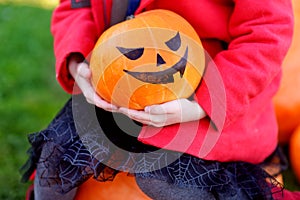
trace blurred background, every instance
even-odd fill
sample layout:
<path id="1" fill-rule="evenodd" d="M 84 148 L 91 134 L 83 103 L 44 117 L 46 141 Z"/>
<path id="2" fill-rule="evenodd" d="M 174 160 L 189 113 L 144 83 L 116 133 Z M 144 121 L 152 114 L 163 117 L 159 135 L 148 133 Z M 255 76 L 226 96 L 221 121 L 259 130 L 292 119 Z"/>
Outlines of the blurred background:
<path id="1" fill-rule="evenodd" d="M 52 10 L 58 1 L 52 0 L 16 0 L 6 1 L 0 0 L 0 106 L 0 200 L 13 200 L 25 199 L 25 194 L 28 184 L 19 183 L 21 176 L 19 171 L 20 167 L 24 164 L 27 158 L 26 152 L 29 147 L 27 139 L 27 135 L 45 128 L 69 97 L 62 90 L 55 79 L 54 62 L 52 38 L 49 29 Z"/>
<path id="2" fill-rule="evenodd" d="M 27 139 L 27 135 L 45 128 L 63 105 L 69 97 L 60 87 L 55 79 L 53 47 L 52 45 L 53 41 L 49 30 L 51 15 L 54 8 L 58 3 L 58 0 L 0 0 L 0 96 L 0 200 L 8 200 L 12 199 L 17 200 L 25 198 L 26 190 L 30 183 L 25 184 L 20 182 L 21 175 L 19 171 L 20 167 L 24 164 L 27 158 L 26 152 L 29 147 Z M 291 190 L 300 190 L 299 182 L 297 181 L 296 174 L 300 172 L 300 167 L 290 167 L 283 175 L 285 187 Z M 285 151 L 286 155 L 290 158 L 290 138 L 295 129 L 295 125 L 287 131 L 281 131 L 281 144 Z M 280 101 L 282 96 L 290 101 L 294 97 L 290 97 L 286 94 L 279 94 L 274 104 L 291 104 Z M 282 90 L 286 91 L 289 83 L 285 83 Z M 299 152 L 295 154 L 296 159 L 300 159 Z M 292 67 L 300 62 L 293 61 Z M 300 70 L 295 78 L 300 77 Z M 300 99 L 295 104 L 300 105 Z M 296 124 L 300 124 L 300 118 Z M 300 114 L 300 109 L 296 111 Z M 282 117 L 287 120 L 285 115 Z M 284 113 L 281 108 L 280 112 Z"/>

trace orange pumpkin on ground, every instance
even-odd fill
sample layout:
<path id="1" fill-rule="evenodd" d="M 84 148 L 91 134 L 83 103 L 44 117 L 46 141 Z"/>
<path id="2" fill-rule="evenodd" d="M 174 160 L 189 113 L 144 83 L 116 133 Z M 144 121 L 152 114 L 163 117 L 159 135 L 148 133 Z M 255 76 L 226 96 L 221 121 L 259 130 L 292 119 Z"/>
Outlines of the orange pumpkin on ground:
<path id="1" fill-rule="evenodd" d="M 113 181 L 100 182 L 95 180 L 92 178 L 85 182 L 78 188 L 76 196 L 74 200 L 126 200 L 128 199 L 133 200 L 151 200 L 148 196 L 142 192 L 136 183 L 134 176 L 128 176 L 127 173 L 120 173 L 116 175 Z"/>
<path id="2" fill-rule="evenodd" d="M 300 0 L 292 0 L 293 5 L 295 22 L 294 27 L 294 35 L 293 39 L 292 44 L 284 61 L 283 66 L 283 73 L 282 82 L 278 92 L 277 93 L 274 98 L 274 103 L 276 111 L 277 119 L 279 126 L 279 143 L 284 144 L 288 144 L 290 139 L 291 135 L 296 127 L 300 124 L 300 61 L 300 57 L 299 59 L 300 51 Z"/>
<path id="3" fill-rule="evenodd" d="M 180 16 L 170 11 L 164 10 L 152 10 L 140 14 L 129 20 L 120 23 L 113 26 L 104 32 L 98 40 L 91 55 L 90 64 L 92 72 L 92 84 L 97 92 L 103 99 L 116 105 L 133 109 L 144 109 L 146 105 L 158 104 L 180 98 L 187 98 L 191 96 L 197 87 L 202 77 L 205 64 L 205 57 L 203 48 L 200 40 L 197 34 L 191 25 L 184 19 Z"/>
<path id="4" fill-rule="evenodd" d="M 295 175 L 296 175 L 297 178 L 299 183 L 300 183 L 300 124 L 295 131 L 293 133 L 291 137 L 289 149 L 290 163 Z"/>

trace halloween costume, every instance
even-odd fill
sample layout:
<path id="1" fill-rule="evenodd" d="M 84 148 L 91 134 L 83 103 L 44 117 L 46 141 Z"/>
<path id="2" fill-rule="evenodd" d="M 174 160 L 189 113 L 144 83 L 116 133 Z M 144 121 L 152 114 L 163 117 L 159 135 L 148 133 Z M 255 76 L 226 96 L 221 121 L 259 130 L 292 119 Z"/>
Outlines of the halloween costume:
<path id="1" fill-rule="evenodd" d="M 271 100 L 279 85 L 282 61 L 290 44 L 292 33 L 292 10 L 290 1 L 265 2 L 245 0 L 191 0 L 187 1 L 181 0 L 174 1 L 164 0 L 141 0 L 135 15 L 145 10 L 160 8 L 174 11 L 188 20 L 200 36 L 203 46 L 212 58 L 212 62 L 208 62 L 204 78 L 195 94 L 195 99 L 209 116 L 201 120 L 168 126 L 160 129 L 141 125 L 131 133 L 136 137 L 127 137 L 114 122 L 112 114 L 96 108 L 96 120 L 93 124 L 85 120 L 90 119 L 88 110 L 95 109 L 85 102 L 67 69 L 67 58 L 71 53 L 78 52 L 87 57 L 101 33 L 110 26 L 111 0 L 101 1 L 95 0 L 78 2 L 63 0 L 54 12 L 51 29 L 54 36 L 54 44 L 56 60 L 56 69 L 58 81 L 67 92 L 79 94 L 73 97 L 45 130 L 30 136 L 32 147 L 32 162 L 30 173 L 39 162 L 38 175 L 42 184 L 53 187 L 62 192 L 66 192 L 79 185 L 93 175 L 101 181 L 111 180 L 118 171 L 131 171 L 138 177 L 159 180 L 181 187 L 190 187 L 212 192 L 216 198 L 244 198 L 255 199 L 272 198 L 270 185 L 264 181 L 268 176 L 258 164 L 262 162 L 275 151 L 277 143 L 277 127 Z M 93 141 L 97 141 L 97 155 L 96 159 L 86 145 Z M 153 171 L 150 165 L 139 165 L 141 159 L 150 164 L 154 159 L 161 167 Z M 184 142 L 194 126 L 198 128 L 192 142 Z M 110 143 L 110 141 L 127 150 L 129 154 L 123 154 Z M 112 170 L 106 166 L 108 162 L 117 163 Z M 163 163 L 169 159 L 173 159 L 173 163 Z M 176 137 L 181 143 L 172 143 Z M 157 155 L 156 150 L 165 149 Z M 182 165 L 187 173 L 182 174 Z M 80 119 L 74 120 L 74 113 Z M 131 152 L 146 153 L 135 155 Z M 79 138 L 78 132 L 83 133 Z M 214 144 L 210 146 L 212 139 Z"/>
<path id="2" fill-rule="evenodd" d="M 200 1 L 194 0 L 173 2 L 166 0 L 143 0 L 137 10 L 136 14 L 146 9 L 162 8 L 176 12 L 188 20 L 200 36 L 203 46 L 213 59 L 218 71 L 208 65 L 204 82 L 200 86 L 196 92 L 197 100 L 209 117 L 200 122 L 190 122 L 189 126 L 199 126 L 197 136 L 194 143 L 185 152 L 198 157 L 205 135 L 218 134 L 218 130 L 222 132 L 217 144 L 207 155 L 200 155 L 203 159 L 225 161 L 239 160 L 254 163 L 262 162 L 275 149 L 277 141 L 277 127 L 271 100 L 279 85 L 282 60 L 290 44 L 292 33 L 292 16 L 291 3 L 287 1 L 280 1 L 276 3 L 265 2 L 217 0 L 213 1 Z M 91 7 L 72 9 L 69 1 L 62 1 L 54 13 L 52 24 L 52 31 L 54 35 L 57 77 L 63 88 L 68 92 L 73 92 L 74 81 L 69 74 L 66 66 L 67 56 L 73 52 L 79 52 L 86 56 L 91 52 L 98 37 L 109 25 L 111 1 L 104 1 L 107 3 L 102 5 L 102 1 L 91 1 Z M 179 125 L 174 125 L 163 128 L 159 131 L 145 127 L 139 135 L 139 140 L 145 143 L 159 147 L 163 147 L 176 135 Z M 213 83 L 221 81 L 215 78 L 219 72 L 225 88 L 220 86 L 213 88 L 209 86 Z M 179 145 L 171 150 L 182 150 Z M 216 129 L 210 126 L 210 122 L 215 123 Z"/>

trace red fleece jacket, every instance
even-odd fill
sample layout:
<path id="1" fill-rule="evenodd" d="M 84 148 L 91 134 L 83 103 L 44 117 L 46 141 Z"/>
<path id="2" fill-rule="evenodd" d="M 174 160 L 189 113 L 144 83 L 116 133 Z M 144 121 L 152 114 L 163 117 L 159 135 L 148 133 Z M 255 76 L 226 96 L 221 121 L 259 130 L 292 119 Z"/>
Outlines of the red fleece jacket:
<path id="1" fill-rule="evenodd" d="M 277 144 L 277 125 L 271 99 L 280 83 L 282 61 L 290 45 L 293 29 L 293 16 L 290 0 L 262 1 L 240 0 L 141 0 L 141 4 L 135 13 L 137 14 L 145 10 L 156 9 L 166 9 L 176 12 L 188 20 L 198 33 L 205 49 L 212 58 L 208 64 L 203 80 L 196 92 L 195 98 L 209 116 L 201 120 L 173 125 L 161 128 L 144 126 L 139 136 L 139 140 L 145 143 L 159 147 L 187 153 L 203 159 L 223 161 L 245 161 L 253 163 L 262 162 L 275 148 Z M 86 56 L 90 53 L 97 39 L 109 25 L 110 13 L 112 0 L 88 0 L 80 1 L 91 3 L 85 7 L 71 8 L 71 0 L 62 0 L 53 14 L 51 29 L 54 36 L 54 47 L 56 59 L 56 68 L 57 78 L 62 87 L 69 93 L 80 92 L 76 86 L 66 67 L 66 59 L 72 52 L 78 52 Z"/>

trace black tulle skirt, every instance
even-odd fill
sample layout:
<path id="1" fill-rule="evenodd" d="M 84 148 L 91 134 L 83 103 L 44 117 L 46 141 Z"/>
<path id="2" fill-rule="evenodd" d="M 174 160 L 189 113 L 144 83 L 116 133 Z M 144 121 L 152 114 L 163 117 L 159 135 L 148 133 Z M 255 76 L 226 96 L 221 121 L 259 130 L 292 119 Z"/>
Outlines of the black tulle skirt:
<path id="1" fill-rule="evenodd" d="M 130 173 L 138 177 L 161 180 L 180 187 L 186 187 L 209 191 L 218 194 L 228 199 L 231 195 L 241 191 L 249 199 L 272 199 L 272 188 L 279 186 L 274 178 L 265 172 L 262 166 L 272 159 L 270 158 L 260 165 L 255 165 L 244 162 L 228 162 L 226 163 L 203 160 L 187 154 L 155 148 L 155 147 L 143 144 L 137 140 L 137 136 L 141 128 L 140 124 L 133 122 L 122 114 L 119 114 L 107 112 L 87 103 L 81 94 L 72 97 L 66 104 L 45 130 L 29 135 L 29 140 L 31 147 L 28 152 L 30 156 L 23 168 L 24 173 L 23 177 L 23 181 L 27 181 L 30 175 L 35 171 L 40 181 L 41 185 L 52 187 L 58 192 L 65 193 L 80 185 L 92 176 L 99 181 L 112 181 L 117 173 L 121 171 Z M 121 126 L 129 128 L 130 130 L 124 130 Z M 130 131 L 130 135 L 126 133 Z"/>

